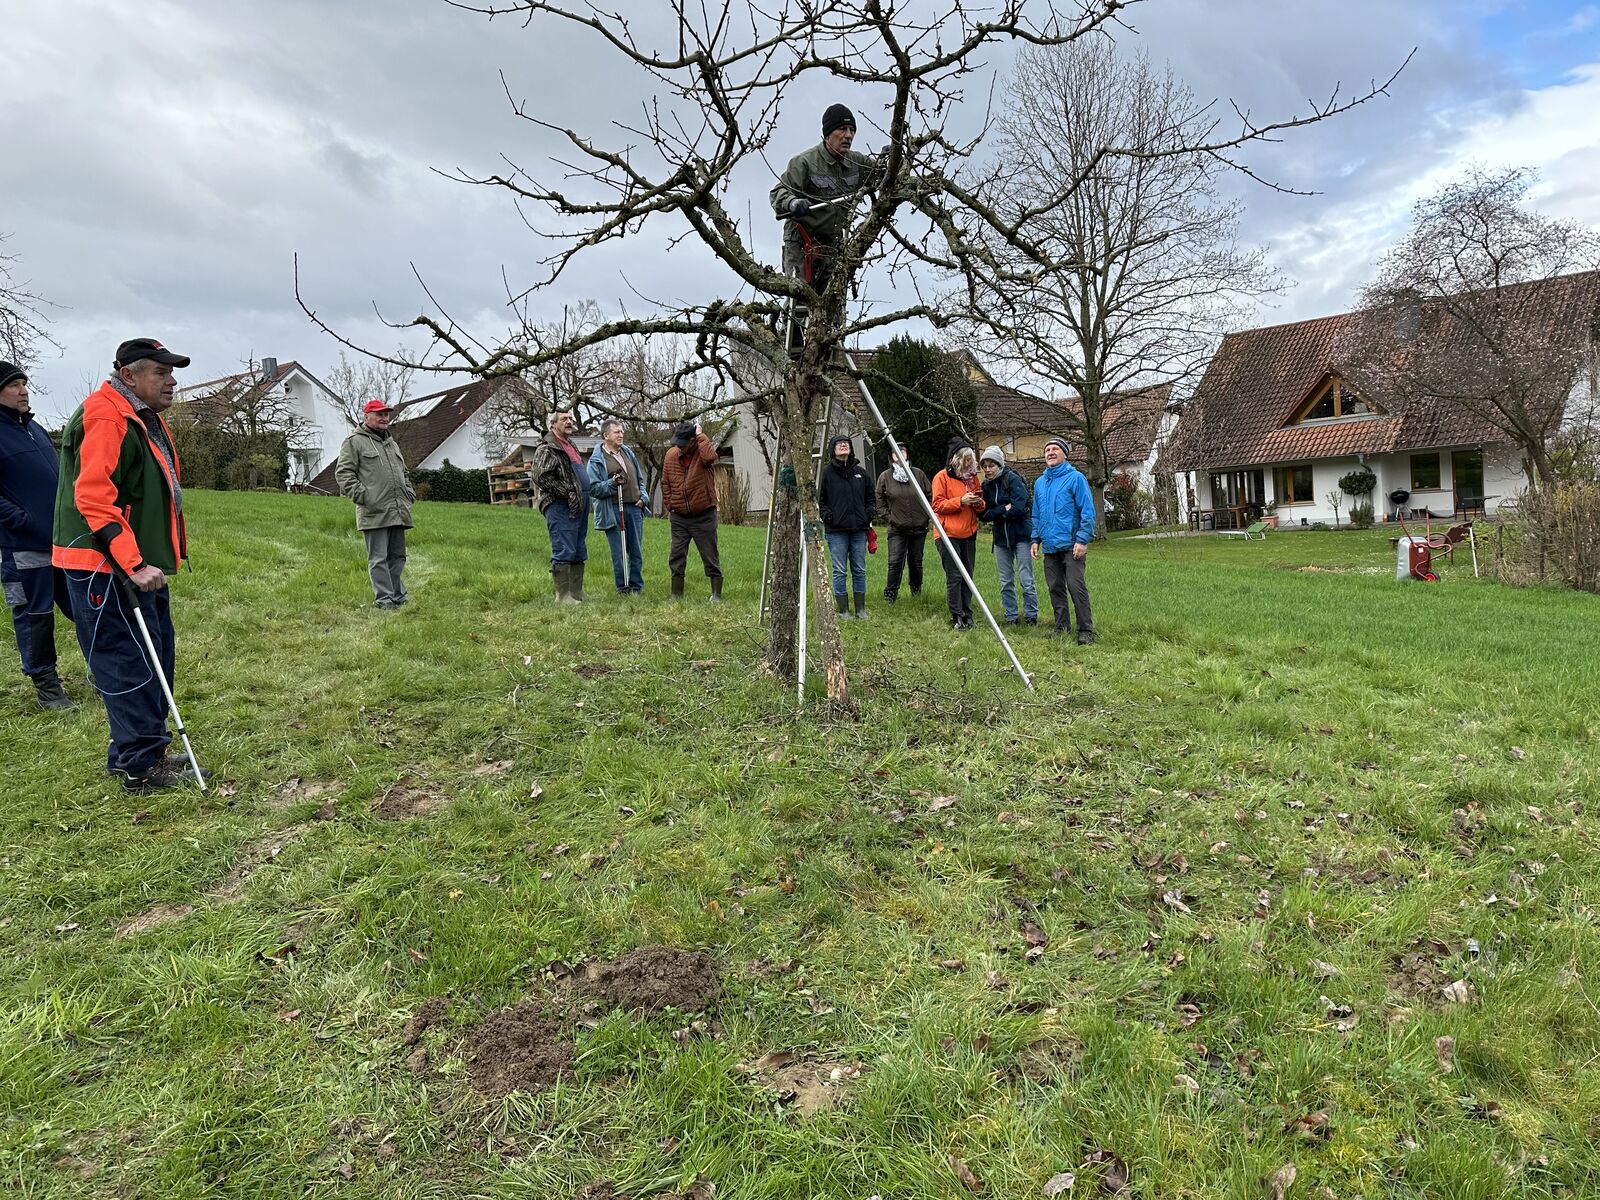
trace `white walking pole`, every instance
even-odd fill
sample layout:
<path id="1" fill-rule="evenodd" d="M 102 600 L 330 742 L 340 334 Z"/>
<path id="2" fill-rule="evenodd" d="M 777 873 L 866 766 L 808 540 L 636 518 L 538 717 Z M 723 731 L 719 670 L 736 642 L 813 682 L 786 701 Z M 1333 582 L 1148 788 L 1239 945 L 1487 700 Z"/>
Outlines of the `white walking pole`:
<path id="1" fill-rule="evenodd" d="M 807 606 L 806 599 L 809 582 L 808 561 L 808 550 L 805 533 L 805 519 L 803 511 L 800 515 L 800 581 L 798 605 L 798 651 L 797 696 L 798 703 L 803 707 L 806 666 L 807 632 L 806 625 Z"/>
<path id="2" fill-rule="evenodd" d="M 160 685 L 172 719 L 181 740 L 192 771 L 202 793 L 208 793 L 209 789 L 195 756 L 193 749 L 170 686 L 164 674 L 150 633 L 130 579 L 118 573 L 116 580 L 133 613 L 151 668 Z"/>
<path id="3" fill-rule="evenodd" d="M 622 572 L 624 583 L 623 591 L 626 593 L 631 588 L 631 578 L 628 553 L 628 544 L 626 526 L 626 505 L 620 502 L 620 488 L 619 490 L 618 517 L 618 524 L 621 540 L 622 564 Z"/>

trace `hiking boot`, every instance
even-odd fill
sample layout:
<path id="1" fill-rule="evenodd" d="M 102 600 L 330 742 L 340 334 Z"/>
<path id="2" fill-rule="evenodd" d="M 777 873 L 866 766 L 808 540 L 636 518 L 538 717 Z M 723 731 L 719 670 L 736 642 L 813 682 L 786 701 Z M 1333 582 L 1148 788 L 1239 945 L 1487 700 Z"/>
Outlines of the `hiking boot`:
<path id="1" fill-rule="evenodd" d="M 853 604 L 855 617 L 859 620 L 866 620 L 868 616 L 866 604 L 866 594 L 863 592 L 857 592 L 853 594 Z"/>
<path id="2" fill-rule="evenodd" d="M 1094 644 L 1097 640 L 1097 635 L 1091 630 L 1084 631 L 1080 630 L 1077 636 L 1077 641 L 1079 645 L 1089 645 Z"/>
<path id="3" fill-rule="evenodd" d="M 671 595 L 674 600 L 681 600 L 684 596 L 684 590 L 685 580 L 682 574 L 671 575 Z"/>
<path id="4" fill-rule="evenodd" d="M 189 764 L 187 758 L 177 758 L 165 753 L 157 764 L 158 768 L 169 769 L 179 774 L 185 779 L 193 779 L 193 770 Z M 214 773 L 211 769 L 201 766 L 199 770 L 201 777 L 208 782 L 213 778 Z M 125 772 L 108 768 L 107 774 L 114 777 L 129 778 Z"/>
<path id="5" fill-rule="evenodd" d="M 180 786 L 194 777 L 187 769 L 180 770 L 171 759 L 163 758 L 142 775 L 134 775 L 122 772 L 124 791 L 131 794 L 144 795 Z"/>
<path id="6" fill-rule="evenodd" d="M 36 691 L 36 702 L 41 709 L 48 711 L 74 711 L 78 706 L 67 694 L 53 666 L 45 673 L 34 677 L 33 681 Z"/>

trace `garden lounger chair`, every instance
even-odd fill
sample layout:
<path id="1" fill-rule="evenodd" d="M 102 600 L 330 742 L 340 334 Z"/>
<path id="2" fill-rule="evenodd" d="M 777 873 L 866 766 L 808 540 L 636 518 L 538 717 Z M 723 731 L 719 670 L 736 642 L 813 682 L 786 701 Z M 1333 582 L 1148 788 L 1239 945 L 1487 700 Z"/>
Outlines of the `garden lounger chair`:
<path id="1" fill-rule="evenodd" d="M 1265 540 L 1268 528 L 1266 521 L 1258 521 L 1242 530 L 1227 530 L 1221 531 L 1224 536 L 1241 537 L 1248 541 L 1253 540 Z"/>

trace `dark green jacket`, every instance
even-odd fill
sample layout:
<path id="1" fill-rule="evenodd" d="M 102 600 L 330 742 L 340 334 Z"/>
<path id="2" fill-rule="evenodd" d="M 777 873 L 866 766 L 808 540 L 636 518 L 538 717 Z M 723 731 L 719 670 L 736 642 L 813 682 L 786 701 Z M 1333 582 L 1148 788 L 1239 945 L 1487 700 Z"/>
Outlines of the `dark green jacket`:
<path id="1" fill-rule="evenodd" d="M 147 564 L 171 574 L 187 556 L 183 518 L 174 501 L 178 457 L 174 447 L 172 472 L 152 441 L 149 429 L 128 400 L 108 383 L 101 384 L 71 416 L 62 434 L 61 467 L 55 507 L 52 562 L 68 570 L 110 571 L 109 556 L 128 574 Z M 163 420 L 154 418 L 172 445 Z"/>
<path id="2" fill-rule="evenodd" d="M 871 186 L 878 164 L 878 159 L 851 150 L 842 158 L 835 158 L 821 142 L 792 159 L 769 195 L 775 215 L 787 217 L 790 200 L 802 198 L 814 203 L 835 198 Z M 796 226 L 802 226 L 814 241 L 829 249 L 836 246 L 846 233 L 853 207 L 846 201 L 788 221 L 785 227 L 785 241 L 798 246 L 802 240 Z"/>
<path id="3" fill-rule="evenodd" d="M 412 528 L 412 504 L 415 497 L 401 452 L 393 437 L 380 435 L 363 424 L 347 437 L 341 447 L 335 474 L 341 494 L 351 498 L 356 505 L 358 531 L 394 527 Z"/>

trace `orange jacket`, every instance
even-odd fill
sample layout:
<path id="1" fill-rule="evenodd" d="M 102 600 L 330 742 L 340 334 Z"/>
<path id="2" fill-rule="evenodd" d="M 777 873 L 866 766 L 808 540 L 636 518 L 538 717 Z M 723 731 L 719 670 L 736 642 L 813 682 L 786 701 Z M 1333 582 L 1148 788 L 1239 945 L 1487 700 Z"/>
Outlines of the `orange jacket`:
<path id="1" fill-rule="evenodd" d="M 937 473 L 932 480 L 932 506 L 939 519 L 934 531 L 935 540 L 941 536 L 941 532 L 953 538 L 976 537 L 978 526 L 978 515 L 983 509 L 981 486 L 969 487 L 946 469 Z M 969 493 L 979 495 L 979 505 L 969 507 L 961 504 L 961 497 Z"/>
<path id="2" fill-rule="evenodd" d="M 62 434 L 61 469 L 54 525 L 53 565 L 64 569 L 109 572 L 108 554 L 128 574 L 149 563 L 171 574 L 187 556 L 183 520 L 174 503 L 175 479 L 131 403 L 108 383 L 101 384 L 70 418 Z M 171 433 L 158 415 L 169 444 Z"/>

